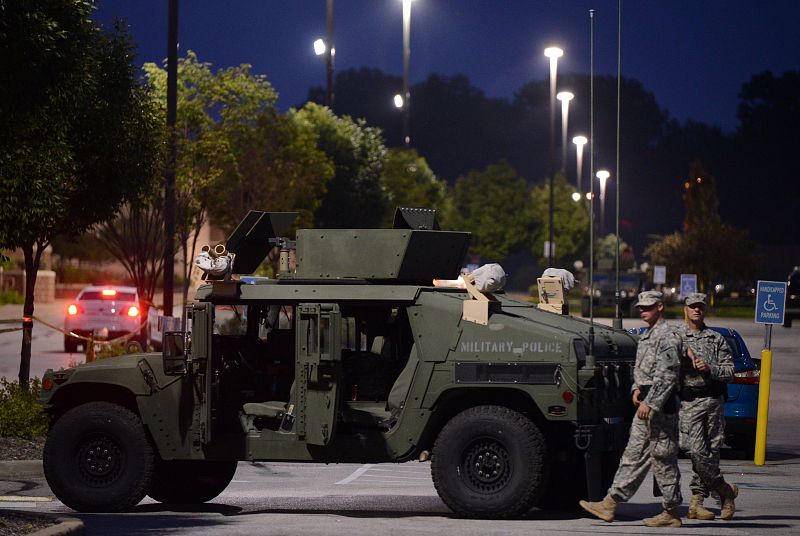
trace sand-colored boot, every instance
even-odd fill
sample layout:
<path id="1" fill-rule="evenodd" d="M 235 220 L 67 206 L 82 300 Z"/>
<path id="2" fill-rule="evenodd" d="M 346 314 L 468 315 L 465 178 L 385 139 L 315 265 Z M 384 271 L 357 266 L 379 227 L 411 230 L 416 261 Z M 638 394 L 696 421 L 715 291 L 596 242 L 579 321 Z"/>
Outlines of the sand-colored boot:
<path id="1" fill-rule="evenodd" d="M 724 520 L 731 520 L 736 510 L 735 500 L 738 495 L 738 487 L 734 484 L 729 484 L 725 483 L 717 489 L 719 495 L 722 502 L 720 517 Z"/>
<path id="2" fill-rule="evenodd" d="M 682 524 L 677 507 L 666 509 L 661 513 L 656 516 L 642 520 L 645 526 L 652 527 L 667 527 L 678 528 L 682 526 Z"/>
<path id="3" fill-rule="evenodd" d="M 709 520 L 715 520 L 715 514 L 707 509 L 703 506 L 704 497 L 698 494 L 694 494 L 691 499 L 687 515 L 688 519 Z"/>
<path id="4" fill-rule="evenodd" d="M 583 509 L 601 519 L 608 522 L 612 522 L 614 519 L 615 510 L 618 504 L 616 500 L 609 495 L 607 495 L 602 501 L 596 502 L 591 502 L 582 500 L 578 502 Z"/>

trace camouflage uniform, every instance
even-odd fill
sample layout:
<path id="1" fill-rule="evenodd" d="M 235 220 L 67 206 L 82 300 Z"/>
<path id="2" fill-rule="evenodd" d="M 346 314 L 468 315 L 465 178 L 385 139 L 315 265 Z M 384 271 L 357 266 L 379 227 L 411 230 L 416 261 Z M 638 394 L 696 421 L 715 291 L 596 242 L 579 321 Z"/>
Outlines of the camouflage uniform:
<path id="1" fill-rule="evenodd" d="M 642 392 L 641 401 L 652 408 L 649 419 L 645 420 L 634 417 L 627 446 L 620 460 L 620 464 L 608 494 L 618 502 L 627 501 L 636 493 L 652 464 L 654 476 L 663 494 L 663 505 L 665 510 L 676 508 L 682 501 L 680 486 L 680 473 L 677 460 L 678 450 L 678 411 L 677 396 L 679 377 L 680 358 L 682 354 L 681 339 L 661 318 L 640 339 L 637 350 L 632 391 L 638 388 Z"/>
<path id="2" fill-rule="evenodd" d="M 708 497 L 710 492 L 717 489 L 725 483 L 719 468 L 719 453 L 724 440 L 725 427 L 723 413 L 725 385 L 733 379 L 734 369 L 732 355 L 727 343 L 721 335 L 703 325 L 702 330 L 696 331 L 686 326 L 679 328 L 678 332 L 682 339 L 685 348 L 692 348 L 695 358 L 704 360 L 710 367 L 709 372 L 700 372 L 693 367 L 691 359 L 685 354 L 682 359 L 681 376 L 682 383 L 680 419 L 681 445 L 689 454 L 692 460 L 693 476 L 690 485 L 693 494 Z"/>

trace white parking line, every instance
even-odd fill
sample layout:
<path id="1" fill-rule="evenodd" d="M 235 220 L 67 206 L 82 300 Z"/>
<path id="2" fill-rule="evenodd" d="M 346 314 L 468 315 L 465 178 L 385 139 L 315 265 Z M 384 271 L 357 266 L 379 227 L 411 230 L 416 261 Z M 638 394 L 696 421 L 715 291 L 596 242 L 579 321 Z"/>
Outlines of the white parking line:
<path id="1" fill-rule="evenodd" d="M 349 483 L 357 479 L 362 475 L 368 471 L 374 464 L 365 464 L 350 475 L 344 479 L 341 480 L 335 483 L 337 485 L 344 485 Z"/>

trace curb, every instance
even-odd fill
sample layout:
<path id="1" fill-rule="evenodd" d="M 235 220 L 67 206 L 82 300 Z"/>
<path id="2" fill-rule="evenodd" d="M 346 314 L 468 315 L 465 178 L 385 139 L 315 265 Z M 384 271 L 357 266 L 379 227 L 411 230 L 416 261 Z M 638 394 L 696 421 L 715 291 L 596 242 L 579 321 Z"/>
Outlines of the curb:
<path id="1" fill-rule="evenodd" d="M 50 520 L 56 524 L 49 526 L 29 534 L 26 536 L 57 536 L 80 535 L 84 534 L 84 523 L 79 519 L 59 514 L 41 513 L 33 513 L 28 511 L 22 510 L 3 509 L 3 513 L 11 513 L 19 517 L 23 517 L 31 519 L 45 519 Z"/>
<path id="2" fill-rule="evenodd" d="M 42 460 L 14 460 L 10 461 L 4 461 L 0 462 L 0 479 L 4 479 L 18 477 L 44 477 Z"/>

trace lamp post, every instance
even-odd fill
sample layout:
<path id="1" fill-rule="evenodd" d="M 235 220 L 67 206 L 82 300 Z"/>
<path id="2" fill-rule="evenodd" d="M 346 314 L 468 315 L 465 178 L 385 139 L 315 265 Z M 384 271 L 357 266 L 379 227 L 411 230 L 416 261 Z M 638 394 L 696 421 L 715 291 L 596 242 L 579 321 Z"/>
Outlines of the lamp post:
<path id="1" fill-rule="evenodd" d="M 555 154 L 555 110 L 556 90 L 557 68 L 558 58 L 562 57 L 564 53 L 562 49 L 557 47 L 549 47 L 544 50 L 544 55 L 550 59 L 550 137 L 549 141 L 550 155 L 550 186 L 549 209 L 549 241 L 547 250 L 548 254 L 548 262 L 549 266 L 553 266 L 554 234 L 554 194 Z"/>
<path id="2" fill-rule="evenodd" d="M 582 171 L 583 149 L 588 141 L 585 136 L 579 135 L 580 136 L 575 136 L 572 140 L 576 147 L 577 182 L 576 183 L 578 193 L 582 191 Z"/>
<path id="3" fill-rule="evenodd" d="M 325 39 L 320 38 L 314 41 L 314 51 L 317 56 L 325 55 L 326 69 L 326 92 L 325 105 L 333 109 L 334 98 L 333 85 L 335 48 L 333 42 L 333 26 L 334 0 L 327 0 L 326 19 L 326 23 L 327 31 Z"/>
<path id="4" fill-rule="evenodd" d="M 402 93 L 403 101 L 403 140 L 406 148 L 410 147 L 410 133 L 409 129 L 410 115 L 409 63 L 410 57 L 410 35 L 411 13 L 411 4 L 412 0 L 402 0 L 403 20 L 403 89 Z"/>
<path id="5" fill-rule="evenodd" d="M 604 220 L 605 218 L 604 213 L 605 213 L 604 209 L 605 201 L 606 183 L 610 176 L 610 172 L 606 170 L 602 169 L 597 171 L 596 176 L 600 182 L 600 202 L 601 206 L 600 221 L 600 226 L 599 224 L 601 238 L 603 236 L 604 230 Z"/>
<path id="6" fill-rule="evenodd" d="M 574 98 L 574 93 L 567 91 L 561 91 L 556 96 L 557 100 L 561 101 L 562 121 L 562 150 L 561 171 L 566 177 L 567 157 L 567 148 L 568 140 L 567 136 L 568 128 L 569 102 Z"/>

